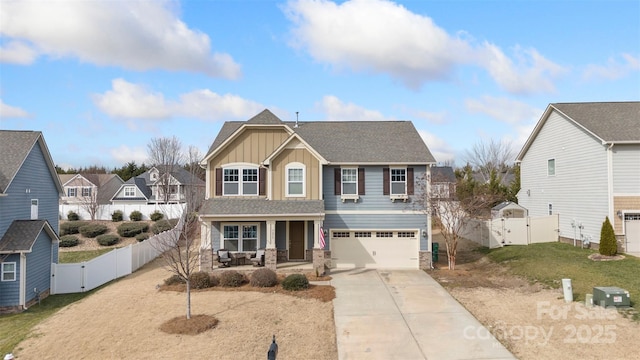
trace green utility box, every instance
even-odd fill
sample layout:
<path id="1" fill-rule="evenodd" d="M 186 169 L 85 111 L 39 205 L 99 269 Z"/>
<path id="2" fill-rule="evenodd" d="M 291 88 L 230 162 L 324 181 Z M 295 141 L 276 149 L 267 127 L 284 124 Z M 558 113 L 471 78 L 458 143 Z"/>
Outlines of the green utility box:
<path id="1" fill-rule="evenodd" d="M 432 262 L 434 263 L 438 262 L 438 261 L 439 243 L 432 243 Z"/>
<path id="2" fill-rule="evenodd" d="M 629 292 L 623 289 L 616 287 L 593 287 L 593 304 L 605 307 L 630 307 L 630 296 Z"/>

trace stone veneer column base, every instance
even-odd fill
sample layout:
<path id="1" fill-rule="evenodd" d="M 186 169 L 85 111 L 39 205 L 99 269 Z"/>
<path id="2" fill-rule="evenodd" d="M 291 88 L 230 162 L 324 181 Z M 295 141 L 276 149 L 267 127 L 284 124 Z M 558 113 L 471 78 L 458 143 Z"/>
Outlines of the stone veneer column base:
<path id="1" fill-rule="evenodd" d="M 432 268 L 432 252 L 430 251 L 419 251 L 419 269 L 422 270 L 428 270 Z"/>
<path id="2" fill-rule="evenodd" d="M 203 271 L 208 272 L 212 270 L 214 265 L 213 262 L 213 255 L 212 250 L 207 248 L 203 249 L 201 247 L 199 255 L 199 260 L 200 271 Z"/>
<path id="3" fill-rule="evenodd" d="M 277 267 L 277 249 L 273 248 L 269 248 L 265 249 L 265 267 L 274 271 L 276 271 Z"/>
<path id="4" fill-rule="evenodd" d="M 313 265 L 314 273 L 317 275 L 324 275 L 327 273 L 328 267 L 326 266 L 325 255 L 325 251 L 322 249 L 313 249 Z"/>

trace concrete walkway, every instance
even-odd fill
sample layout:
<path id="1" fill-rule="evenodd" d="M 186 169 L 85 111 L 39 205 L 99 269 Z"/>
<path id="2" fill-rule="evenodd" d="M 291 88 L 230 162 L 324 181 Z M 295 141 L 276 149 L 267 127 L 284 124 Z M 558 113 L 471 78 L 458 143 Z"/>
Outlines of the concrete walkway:
<path id="1" fill-rule="evenodd" d="M 336 289 L 336 299 L 333 299 L 339 360 L 363 359 L 516 359 L 471 314 L 442 288 L 439 284 L 423 271 L 413 270 L 388 270 L 353 269 L 331 271 L 331 283 Z"/>

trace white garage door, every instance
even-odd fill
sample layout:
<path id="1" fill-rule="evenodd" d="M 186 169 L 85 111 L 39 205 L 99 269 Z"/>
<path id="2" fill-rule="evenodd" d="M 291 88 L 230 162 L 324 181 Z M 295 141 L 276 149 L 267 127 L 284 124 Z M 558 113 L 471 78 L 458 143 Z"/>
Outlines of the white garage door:
<path id="1" fill-rule="evenodd" d="M 339 231 L 333 230 L 331 234 L 331 243 L 332 260 L 336 268 L 352 268 L 356 267 L 373 268 L 406 269 L 417 269 L 419 252 L 419 230 L 405 230 L 401 231 L 395 230 L 361 231 Z"/>
<path id="2" fill-rule="evenodd" d="M 627 243 L 626 251 L 629 252 L 640 253 L 640 214 L 625 214 L 625 235 Z"/>

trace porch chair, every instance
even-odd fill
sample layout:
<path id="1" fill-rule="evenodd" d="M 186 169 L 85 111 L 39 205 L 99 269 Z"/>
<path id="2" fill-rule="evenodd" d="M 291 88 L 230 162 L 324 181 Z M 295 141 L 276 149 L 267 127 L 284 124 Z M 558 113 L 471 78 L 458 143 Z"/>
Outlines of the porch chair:
<path id="1" fill-rule="evenodd" d="M 263 266 L 264 266 L 265 262 L 264 260 L 265 256 L 265 250 L 263 249 L 258 249 L 256 252 L 255 256 L 250 259 L 254 267 Z"/>
<path id="2" fill-rule="evenodd" d="M 218 261 L 221 265 L 219 266 L 224 267 L 229 267 L 231 263 L 231 258 L 228 250 L 224 249 L 221 249 L 217 251 L 218 257 Z"/>

